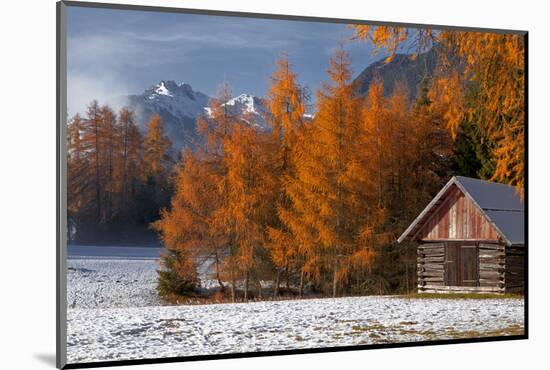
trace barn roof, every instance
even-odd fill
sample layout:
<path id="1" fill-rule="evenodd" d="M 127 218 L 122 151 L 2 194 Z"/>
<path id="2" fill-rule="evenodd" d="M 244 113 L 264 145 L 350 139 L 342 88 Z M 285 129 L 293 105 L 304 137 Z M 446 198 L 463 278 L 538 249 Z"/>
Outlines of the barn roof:
<path id="1" fill-rule="evenodd" d="M 507 245 L 524 244 L 524 207 L 523 200 L 514 187 L 508 185 L 460 176 L 455 176 L 448 182 L 428 205 L 398 239 L 399 244 L 408 237 L 413 238 L 422 227 L 424 223 L 438 207 L 441 203 L 441 200 L 453 185 L 456 185 L 473 203 L 488 220 L 506 243 Z"/>

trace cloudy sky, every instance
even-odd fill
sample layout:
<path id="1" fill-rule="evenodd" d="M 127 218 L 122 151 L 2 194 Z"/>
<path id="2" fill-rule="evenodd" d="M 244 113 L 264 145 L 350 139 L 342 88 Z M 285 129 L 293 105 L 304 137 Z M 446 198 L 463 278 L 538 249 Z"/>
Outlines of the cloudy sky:
<path id="1" fill-rule="evenodd" d="M 230 84 L 235 95 L 246 92 L 264 97 L 276 59 L 283 53 L 287 53 L 301 83 L 315 90 L 325 79 L 328 60 L 340 43 L 344 43 L 346 50 L 352 55 L 355 76 L 372 62 L 384 56 L 379 54 L 373 54 L 368 44 L 351 40 L 353 33 L 346 25 L 315 22 L 306 22 L 138 11 L 69 7 L 67 24 L 68 50 L 68 101 L 69 115 L 84 111 L 87 104 L 93 99 L 98 99 L 100 103 L 116 96 L 139 93 L 161 80 L 172 80 L 189 83 L 194 89 L 212 96 L 221 82 L 226 79 Z"/>

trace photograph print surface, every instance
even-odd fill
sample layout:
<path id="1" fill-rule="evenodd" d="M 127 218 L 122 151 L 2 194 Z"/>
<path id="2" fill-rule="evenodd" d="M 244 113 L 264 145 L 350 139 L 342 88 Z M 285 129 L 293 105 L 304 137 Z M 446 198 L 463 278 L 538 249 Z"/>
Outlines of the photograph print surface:
<path id="1" fill-rule="evenodd" d="M 526 243 L 525 222 L 526 177 L 525 168 L 525 33 L 346 21 L 182 11 L 160 11 L 150 8 L 92 7 L 66 3 L 66 72 L 66 211 L 66 360 L 69 365 L 145 359 L 188 358 L 200 356 L 403 344 L 525 336 L 525 306 Z"/>

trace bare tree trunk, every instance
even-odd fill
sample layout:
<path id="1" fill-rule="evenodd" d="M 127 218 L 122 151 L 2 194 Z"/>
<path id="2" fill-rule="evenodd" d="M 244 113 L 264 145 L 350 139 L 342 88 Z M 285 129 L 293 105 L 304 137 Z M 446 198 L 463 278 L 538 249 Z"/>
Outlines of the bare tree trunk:
<path id="1" fill-rule="evenodd" d="M 333 290 L 332 295 L 334 299 L 336 297 L 337 289 L 337 263 L 335 259 L 334 264 L 333 281 Z"/>
<path id="2" fill-rule="evenodd" d="M 245 278 L 244 295 L 244 302 L 248 302 L 248 298 L 249 282 L 249 273 L 247 270 L 245 273 Z"/>
<path id="3" fill-rule="evenodd" d="M 235 293 L 236 286 L 235 288 L 236 282 L 234 268 L 234 266 L 232 266 L 231 269 L 231 298 L 233 303 L 237 302 L 236 301 L 236 291 Z"/>
<path id="4" fill-rule="evenodd" d="M 216 278 L 219 284 L 222 291 L 222 292 L 225 291 L 225 287 L 221 279 L 220 272 L 220 263 L 218 254 L 217 249 L 215 255 L 216 273 Z"/>
<path id="5" fill-rule="evenodd" d="M 273 297 L 276 298 L 277 298 L 279 293 L 280 275 L 280 271 L 278 268 L 277 271 L 275 281 Z"/>
<path id="6" fill-rule="evenodd" d="M 109 190 L 107 198 L 107 207 L 106 205 L 107 213 L 107 219 L 110 220 L 112 216 L 113 210 L 112 211 L 113 206 L 112 195 L 114 191 L 113 186 L 113 159 L 112 126 L 109 122 L 109 138 L 108 143 L 109 147 L 108 154 L 108 174 Z"/>
<path id="7" fill-rule="evenodd" d="M 289 280 L 290 276 L 288 264 L 285 269 L 286 287 L 288 292 L 289 290 L 290 292 L 290 285 Z"/>
<path id="8" fill-rule="evenodd" d="M 124 208 L 128 207 L 127 206 L 127 171 L 128 149 L 128 122 L 125 122 L 124 124 L 123 157 L 123 161 L 122 168 L 123 172 L 122 179 L 122 203 Z"/>
<path id="9" fill-rule="evenodd" d="M 344 120 L 342 103 L 339 100 L 338 109 L 338 151 L 336 168 L 337 166 L 337 188 L 336 223 L 336 229 L 338 241 L 337 243 L 340 244 L 342 237 L 341 223 L 342 221 L 341 213 L 343 204 L 342 197 L 342 184 L 340 176 L 343 172 L 342 154 L 343 152 L 343 132 L 342 132 Z M 338 254 L 341 250 L 341 245 L 333 245 L 334 250 L 333 283 L 333 290 L 332 295 L 335 299 L 337 292 L 337 276 Z M 343 62 L 342 55 L 340 61 Z M 343 67 L 343 64 L 339 65 Z"/>
<path id="10" fill-rule="evenodd" d="M 99 134 L 97 118 L 96 117 L 94 122 L 95 140 L 95 189 L 96 195 L 97 217 L 97 222 L 101 222 L 102 209 L 101 202 L 101 191 L 100 172 L 100 168 L 99 139 Z"/>
<path id="11" fill-rule="evenodd" d="M 405 250 L 405 256 L 406 282 L 406 291 L 407 295 L 410 291 L 409 282 L 409 258 L 408 247 L 406 247 Z"/>
<path id="12" fill-rule="evenodd" d="M 257 281 L 258 295 L 258 299 L 261 300 L 262 300 L 262 290 L 261 281 L 258 277 Z"/>
<path id="13" fill-rule="evenodd" d="M 300 276 L 299 291 L 299 298 L 302 298 L 303 294 L 304 272 L 303 267 L 300 272 Z"/>
<path id="14" fill-rule="evenodd" d="M 380 248 L 380 259 L 379 284 L 379 295 L 382 295 L 383 293 L 383 285 L 382 287 L 383 279 L 383 252 L 384 250 L 381 246 Z"/>

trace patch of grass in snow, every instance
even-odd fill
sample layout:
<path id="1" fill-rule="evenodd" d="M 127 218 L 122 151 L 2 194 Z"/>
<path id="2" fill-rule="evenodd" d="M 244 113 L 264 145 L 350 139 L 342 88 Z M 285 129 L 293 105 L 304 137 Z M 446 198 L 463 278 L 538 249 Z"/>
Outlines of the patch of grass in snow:
<path id="1" fill-rule="evenodd" d="M 451 337 L 452 339 L 473 338 L 478 338 L 482 336 L 489 336 L 487 335 L 483 335 L 479 332 L 474 330 L 459 331 L 453 330 L 451 330 L 447 332 L 446 331 L 445 336 Z"/>
<path id="2" fill-rule="evenodd" d="M 373 325 L 354 325 L 352 326 L 352 330 L 355 332 L 368 332 L 378 330 L 383 330 L 387 328 L 383 325 L 379 324 L 375 324 Z"/>
<path id="3" fill-rule="evenodd" d="M 508 294 L 498 294 L 476 293 L 413 293 L 401 296 L 397 296 L 401 298 L 418 299 L 523 299 L 523 295 L 506 293 Z"/>
<path id="4" fill-rule="evenodd" d="M 505 336 L 524 335 L 524 327 L 521 325 L 512 325 L 502 329 L 493 330 L 486 332 L 481 332 L 474 330 L 463 331 L 451 330 L 445 333 L 453 339 L 472 338 L 494 337 Z"/>
<path id="5" fill-rule="evenodd" d="M 506 336 L 519 335 L 523 335 L 525 334 L 525 330 L 523 325 L 512 325 L 508 327 L 507 328 L 493 331 L 483 334 L 486 336 Z"/>
<path id="6" fill-rule="evenodd" d="M 433 339 L 433 337 L 437 337 L 444 333 L 440 332 L 438 332 L 431 330 L 427 329 L 429 330 L 424 330 L 420 331 L 420 334 L 426 336 L 427 336 L 431 339 Z"/>
<path id="7" fill-rule="evenodd" d="M 411 334 L 415 335 L 420 333 L 416 330 L 414 329 L 399 329 L 398 333 L 401 335 L 407 335 Z"/>

